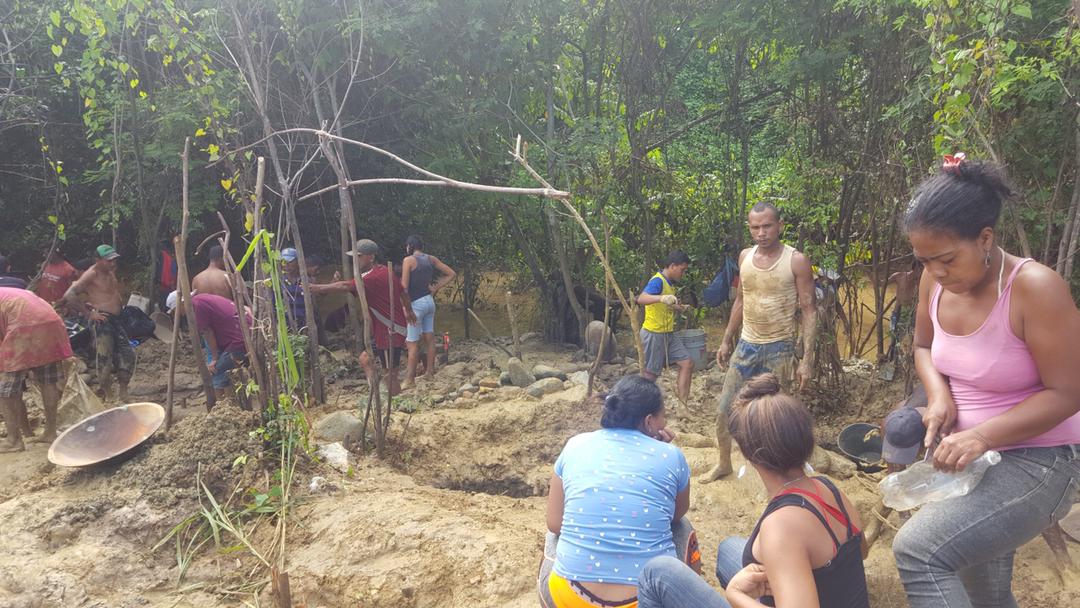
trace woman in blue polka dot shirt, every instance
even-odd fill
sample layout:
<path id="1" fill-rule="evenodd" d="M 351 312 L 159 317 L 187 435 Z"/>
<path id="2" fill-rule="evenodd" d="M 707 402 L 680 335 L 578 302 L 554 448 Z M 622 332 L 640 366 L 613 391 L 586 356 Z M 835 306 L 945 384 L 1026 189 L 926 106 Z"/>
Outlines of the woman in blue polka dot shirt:
<path id="1" fill-rule="evenodd" d="M 604 399 L 600 430 L 571 437 L 554 465 L 547 508 L 547 529 L 558 535 L 553 572 L 547 582 L 548 598 L 556 608 L 597 607 L 632 607 L 636 605 L 636 586 L 641 569 L 653 556 L 676 556 L 676 542 L 671 528 L 685 516 L 690 504 L 689 467 L 683 453 L 670 443 L 674 435 L 667 429 L 662 394 L 655 382 L 636 375 L 622 378 Z"/>

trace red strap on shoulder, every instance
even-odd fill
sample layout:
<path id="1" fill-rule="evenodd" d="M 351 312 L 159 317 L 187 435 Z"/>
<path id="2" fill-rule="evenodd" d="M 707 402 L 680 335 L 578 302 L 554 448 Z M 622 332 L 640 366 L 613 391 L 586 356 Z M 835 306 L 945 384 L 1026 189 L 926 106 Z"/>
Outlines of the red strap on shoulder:
<path id="1" fill-rule="evenodd" d="M 777 496 L 783 495 L 794 494 L 800 495 L 811 499 L 819 505 L 824 511 L 846 527 L 850 526 L 852 530 L 852 535 L 859 534 L 859 529 L 850 523 L 848 519 L 843 512 L 829 504 L 819 495 L 814 493 L 797 488 L 789 488 L 779 493 Z"/>

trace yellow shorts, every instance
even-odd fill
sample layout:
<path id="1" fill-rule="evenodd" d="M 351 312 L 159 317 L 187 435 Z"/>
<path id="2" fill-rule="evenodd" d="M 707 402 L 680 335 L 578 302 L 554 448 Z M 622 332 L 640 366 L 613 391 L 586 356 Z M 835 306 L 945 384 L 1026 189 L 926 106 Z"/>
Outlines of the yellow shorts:
<path id="1" fill-rule="evenodd" d="M 552 598 L 557 608 L 595 608 L 599 607 L 610 608 L 637 608 L 637 599 L 623 604 L 603 604 L 594 602 L 582 596 L 581 592 L 575 589 L 571 582 L 552 571 L 549 577 L 548 586 Z"/>

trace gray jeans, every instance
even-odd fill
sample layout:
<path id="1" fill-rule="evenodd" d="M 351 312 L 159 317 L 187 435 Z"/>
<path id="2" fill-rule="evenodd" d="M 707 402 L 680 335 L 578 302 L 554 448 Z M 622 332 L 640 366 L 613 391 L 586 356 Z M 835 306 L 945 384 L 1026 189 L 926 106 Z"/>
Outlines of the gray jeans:
<path id="1" fill-rule="evenodd" d="M 980 483 L 968 495 L 925 505 L 900 529 L 892 548 L 911 608 L 1017 607 L 1011 588 L 1013 559 L 1016 549 L 1038 535 L 1069 512 L 1080 484 L 1080 445 L 1046 448 L 1027 448 L 1003 452 L 1001 462 L 989 469 Z"/>
<path id="2" fill-rule="evenodd" d="M 661 555 L 647 562 L 638 580 L 638 608 L 731 608 L 723 594 L 709 585 L 705 580 L 684 563 L 677 559 Z M 716 564 L 716 576 L 723 587 L 742 569 L 742 555 L 748 539 L 734 536 L 726 539 L 719 545 Z"/>

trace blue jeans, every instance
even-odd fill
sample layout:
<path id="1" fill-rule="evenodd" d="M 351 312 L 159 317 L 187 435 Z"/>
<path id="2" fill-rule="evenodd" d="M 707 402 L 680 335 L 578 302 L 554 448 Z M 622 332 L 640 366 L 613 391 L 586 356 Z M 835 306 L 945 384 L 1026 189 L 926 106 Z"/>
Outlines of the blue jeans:
<path id="1" fill-rule="evenodd" d="M 421 338 L 421 334 L 433 334 L 434 330 L 434 319 L 436 308 L 435 302 L 432 296 L 428 295 L 417 299 L 411 302 L 411 307 L 417 319 L 416 323 L 407 325 L 407 342 L 418 342 Z"/>
<path id="2" fill-rule="evenodd" d="M 236 367 L 238 360 L 243 358 L 243 354 L 228 352 L 221 352 L 218 359 L 215 372 L 212 377 L 212 386 L 216 389 L 224 389 L 229 387 L 228 371 Z"/>
<path id="3" fill-rule="evenodd" d="M 713 588 L 684 563 L 672 557 L 662 556 L 653 559 L 646 563 L 638 581 L 638 608 L 731 608 L 722 593 Z M 717 555 L 716 574 L 722 586 L 726 586 L 733 576 L 742 569 L 742 555 L 747 539 L 740 537 L 729 537 L 720 544 Z"/>
<path id="4" fill-rule="evenodd" d="M 1011 589 L 1013 558 L 1016 550 L 1069 512 L 1080 483 L 1080 446 L 1005 450 L 999 464 L 989 468 L 981 482 L 967 495 L 925 505 L 901 528 L 892 545 L 897 565 L 911 608 L 1013 607 L 1017 605 Z"/>

